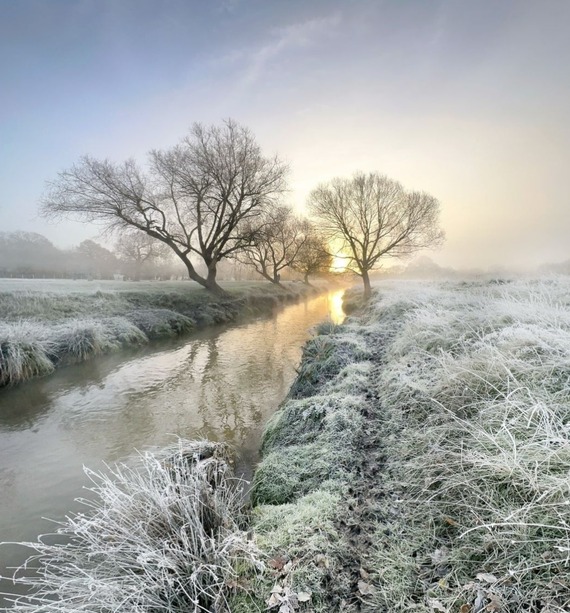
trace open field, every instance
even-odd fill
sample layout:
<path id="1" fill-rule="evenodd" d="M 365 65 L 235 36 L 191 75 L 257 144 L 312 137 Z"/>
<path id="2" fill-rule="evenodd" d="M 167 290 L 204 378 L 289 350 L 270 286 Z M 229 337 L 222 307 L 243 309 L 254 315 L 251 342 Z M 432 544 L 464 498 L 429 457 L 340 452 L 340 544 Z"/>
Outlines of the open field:
<path id="1" fill-rule="evenodd" d="M 225 560 L 214 538 L 216 562 L 209 579 L 201 571 L 213 554 L 197 543 L 186 586 L 199 577 L 203 593 L 216 592 L 221 611 L 237 613 L 271 610 L 283 613 L 310 612 L 560 613 L 570 611 L 570 282 L 566 277 L 538 281 L 447 283 L 388 282 L 379 287 L 371 303 L 342 326 L 323 324 L 305 349 L 299 373 L 289 397 L 269 422 L 263 442 L 263 457 L 254 479 L 248 523 L 250 540 L 244 540 L 243 508 L 232 507 L 222 538 L 236 543 L 245 560 L 235 565 L 232 551 Z M 70 519 L 63 532 L 68 533 L 77 522 L 90 526 L 81 538 L 89 547 L 73 559 L 73 577 L 83 566 L 89 570 L 75 582 L 49 575 L 42 585 L 87 606 L 95 591 L 101 602 L 121 586 L 114 581 L 132 561 L 118 557 L 113 568 L 114 538 L 97 523 L 101 514 L 113 513 L 115 487 L 131 492 L 129 502 L 147 487 L 135 473 L 117 474 L 119 486 L 106 482 L 92 519 Z M 153 581 L 152 598 L 171 593 L 168 583 L 156 589 L 154 559 L 178 581 L 182 574 L 178 552 L 168 544 L 179 542 L 178 523 L 167 520 L 157 550 L 148 551 L 150 567 L 138 569 L 142 581 Z M 104 568 L 92 563 L 91 550 L 112 552 Z M 42 547 L 49 567 L 68 552 Z M 143 539 L 156 528 L 152 516 L 137 525 Z M 46 601 L 46 612 L 71 610 Z M 186 611 L 169 595 L 169 611 Z M 160 468 L 160 453 L 155 462 L 149 455 L 148 466 Z M 193 505 L 192 500 L 180 501 L 174 491 L 175 505 Z M 127 514 L 118 523 L 132 521 Z"/>
<path id="2" fill-rule="evenodd" d="M 228 295 L 216 298 L 192 282 L 131 282 L 52 280 L 20 280 L 2 279 L 0 285 L 0 385 L 14 384 L 36 376 L 49 374 L 59 365 L 83 361 L 92 356 L 116 350 L 122 347 L 144 344 L 153 339 L 173 337 L 199 327 L 231 321 L 240 315 L 251 311 L 268 310 L 280 303 L 290 301 L 316 289 L 297 283 L 285 283 L 280 288 L 265 282 L 230 282 L 222 284 Z"/>
<path id="3" fill-rule="evenodd" d="M 0 293 L 19 291 L 58 293 L 94 293 L 98 291 L 126 293 L 134 291 L 157 293 L 204 292 L 203 288 L 196 283 L 188 280 L 174 281 L 126 281 L 92 280 L 50 279 L 16 279 L 0 278 Z M 267 281 L 236 281 L 220 282 L 221 286 L 227 291 L 232 293 L 246 291 L 264 291 L 260 288 L 267 287 Z"/>

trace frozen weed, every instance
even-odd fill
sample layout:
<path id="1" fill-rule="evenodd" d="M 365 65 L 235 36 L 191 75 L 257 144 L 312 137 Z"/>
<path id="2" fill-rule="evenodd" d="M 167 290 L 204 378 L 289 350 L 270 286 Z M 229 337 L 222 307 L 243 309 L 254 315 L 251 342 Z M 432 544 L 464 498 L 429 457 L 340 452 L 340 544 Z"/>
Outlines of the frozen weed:
<path id="1" fill-rule="evenodd" d="M 5 337 L 0 340 L 0 386 L 13 384 L 26 379 L 51 373 L 54 369 L 54 365 L 47 355 L 45 346 L 42 342 L 35 340 L 28 341 Z"/>
<path id="2" fill-rule="evenodd" d="M 278 288 L 269 283 L 241 282 L 228 284 L 228 299 L 221 300 L 190 283 L 148 282 L 129 283 L 108 281 L 0 280 L 0 385 L 15 384 L 35 376 L 47 375 L 59 364 L 83 361 L 93 356 L 115 350 L 126 345 L 139 345 L 154 339 L 174 337 L 189 332 L 197 327 L 234 321 L 241 313 L 266 310 L 277 304 L 289 301 L 316 290 L 297 283 Z"/>
<path id="3" fill-rule="evenodd" d="M 331 610 L 331 597 L 334 591 L 349 592 L 349 580 L 342 565 L 343 545 L 336 524 L 337 517 L 340 511 L 340 494 L 325 490 L 318 490 L 299 499 L 293 504 L 259 506 L 254 510 L 255 533 L 256 544 L 264 551 L 271 552 L 269 564 L 275 559 L 290 563 L 290 569 L 283 580 L 297 591 L 311 594 L 310 610 L 324 613 Z"/>
<path id="4" fill-rule="evenodd" d="M 544 282 L 430 286 L 418 302 L 416 288 L 394 287 L 392 291 L 401 299 L 416 300 L 416 306 L 406 314 L 404 326 L 390 343 L 376 389 L 381 400 L 379 415 L 388 457 L 384 487 L 391 495 L 382 506 L 386 521 L 378 526 L 373 561 L 377 575 L 374 610 L 473 611 L 565 611 L 570 605 L 570 376 L 570 314 L 567 309 L 568 281 Z M 376 315 L 382 321 L 382 301 Z"/>
<path id="5" fill-rule="evenodd" d="M 304 348 L 301 364 L 298 370 L 298 375 L 290 391 L 291 396 L 295 398 L 302 398 L 316 393 L 321 386 L 335 377 L 346 366 L 355 362 L 365 361 L 369 356 L 365 342 L 356 334 L 338 333 L 318 336 L 310 340 Z"/>
<path id="6" fill-rule="evenodd" d="M 351 578 L 346 566 L 347 544 L 337 528 L 345 511 L 341 501 L 346 497 L 348 486 L 355 478 L 355 455 L 361 447 L 365 423 L 363 412 L 367 405 L 364 381 L 371 368 L 367 343 L 360 329 L 347 326 L 334 326 L 307 344 L 296 384 L 296 396 L 287 400 L 267 425 L 263 443 L 263 459 L 255 474 L 252 495 L 256 541 L 270 559 L 277 559 L 277 566 L 272 578 L 268 576 L 257 588 L 258 600 L 266 603 L 271 589 L 286 589 L 310 597 L 305 610 L 322 612 L 341 609 L 343 599 L 351 595 Z M 288 560 L 284 567 L 280 560 Z"/>
<path id="7" fill-rule="evenodd" d="M 258 550 L 242 531 L 239 523 L 242 501 L 241 489 L 232 475 L 225 446 L 215 443 L 179 441 L 178 445 L 156 454 L 145 452 L 137 466 L 120 465 L 102 474 L 87 471 L 93 483 L 92 497 L 84 501 L 86 511 L 70 517 L 58 527 L 56 538 L 45 536 L 36 543 L 24 544 L 37 552 L 33 558 L 40 567 L 37 575 L 21 577 L 19 572 L 16 580 L 32 588 L 30 595 L 17 597 L 12 610 L 57 613 L 75 613 L 81 611 L 228 612 L 228 598 L 237 590 L 247 590 L 247 586 L 237 585 L 238 574 L 256 574 L 264 569 Z"/>
<path id="8" fill-rule="evenodd" d="M 192 319 L 186 316 L 167 309 L 138 309 L 127 315 L 127 319 L 149 339 L 155 339 L 173 337 L 186 333 L 193 329 L 195 325 Z"/>

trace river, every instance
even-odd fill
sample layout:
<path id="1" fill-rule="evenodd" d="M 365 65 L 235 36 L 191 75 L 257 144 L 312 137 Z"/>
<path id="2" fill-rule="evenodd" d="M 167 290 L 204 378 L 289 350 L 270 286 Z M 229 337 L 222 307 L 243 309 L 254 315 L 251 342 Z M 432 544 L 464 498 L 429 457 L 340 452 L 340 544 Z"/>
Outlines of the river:
<path id="1" fill-rule="evenodd" d="M 104 469 L 104 465 L 127 460 L 139 450 L 170 444 L 178 436 L 186 438 L 206 438 L 230 443 L 237 453 L 237 472 L 250 479 L 257 459 L 260 439 L 265 423 L 285 397 L 293 381 L 303 346 L 315 325 L 328 318 L 337 323 L 343 320 L 341 290 L 284 307 L 273 315 L 235 324 L 207 328 L 178 340 L 111 355 L 62 369 L 50 377 L 32 381 L 15 388 L 0 390 L 0 542 L 35 541 L 38 535 L 54 531 L 53 520 L 62 520 L 68 512 L 82 510 L 75 498 L 85 495 L 84 487 L 89 484 L 82 468 Z M 10 568 L 22 564 L 31 551 L 17 545 L 3 544 L 0 548 L 0 576 L 12 576 Z M 15 591 L 11 581 L 1 581 L 0 591 Z M 0 607 L 8 605 L 0 595 Z"/>

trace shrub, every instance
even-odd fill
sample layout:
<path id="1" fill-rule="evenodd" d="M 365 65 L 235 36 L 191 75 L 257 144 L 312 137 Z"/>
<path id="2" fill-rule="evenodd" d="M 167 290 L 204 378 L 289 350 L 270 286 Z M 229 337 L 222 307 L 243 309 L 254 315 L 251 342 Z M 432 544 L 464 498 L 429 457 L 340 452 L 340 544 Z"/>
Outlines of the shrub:
<path id="1" fill-rule="evenodd" d="M 193 320 L 186 316 L 167 309 L 137 309 L 126 316 L 128 320 L 144 333 L 148 339 L 155 339 L 173 337 L 186 333 L 193 329 L 195 325 Z"/>
<path id="2" fill-rule="evenodd" d="M 93 482 L 91 499 L 84 501 L 86 511 L 68 518 L 58 529 L 56 539 L 44 537 L 37 543 L 26 543 L 38 553 L 29 560 L 39 566 L 38 573 L 17 579 L 34 590 L 29 595 L 16 598 L 12 611 L 41 611 L 57 613 L 75 613 L 81 611 L 112 611 L 217 612 L 228 611 L 227 599 L 236 589 L 237 573 L 254 573 L 264 569 L 258 551 L 239 526 L 242 497 L 241 490 L 229 467 L 226 446 L 215 443 L 180 441 L 177 445 L 157 453 L 144 453 L 136 466 L 120 465 L 101 474 L 86 471 Z"/>
<path id="3" fill-rule="evenodd" d="M 37 340 L 28 341 L 19 339 L 9 338 L 5 338 L 0 341 L 0 386 L 12 384 L 37 376 L 41 376 L 51 373 L 54 369 L 53 364 L 46 353 L 46 349 L 43 343 Z"/>

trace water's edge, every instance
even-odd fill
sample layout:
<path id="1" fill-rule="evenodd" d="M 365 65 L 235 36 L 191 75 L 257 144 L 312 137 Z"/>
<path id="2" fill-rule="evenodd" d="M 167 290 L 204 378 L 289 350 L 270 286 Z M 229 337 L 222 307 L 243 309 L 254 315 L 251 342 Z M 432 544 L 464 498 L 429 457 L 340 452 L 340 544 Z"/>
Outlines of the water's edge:
<path id="1" fill-rule="evenodd" d="M 0 500 L 0 541 L 34 541 L 38 533 L 52 531 L 53 525 L 39 517 L 61 519 L 68 513 L 83 510 L 74 500 L 88 484 L 82 470 L 83 464 L 97 470 L 130 457 L 134 449 L 159 448 L 171 444 L 176 436 L 227 442 L 237 453 L 236 473 L 250 479 L 258 456 L 260 439 L 267 420 L 286 396 L 295 377 L 302 347 L 309 335 L 309 329 L 328 317 L 341 318 L 341 290 L 282 307 L 271 317 L 240 317 L 238 322 L 207 327 L 185 337 L 123 351 L 58 370 L 52 377 L 36 379 L 24 385 L 0 390 L 0 488 L 4 494 Z M 29 554 L 19 548 L 2 546 L 0 550 L 0 575 L 10 575 L 8 568 L 22 563 Z M 0 590 L 9 591 L 10 585 L 1 585 Z"/>

